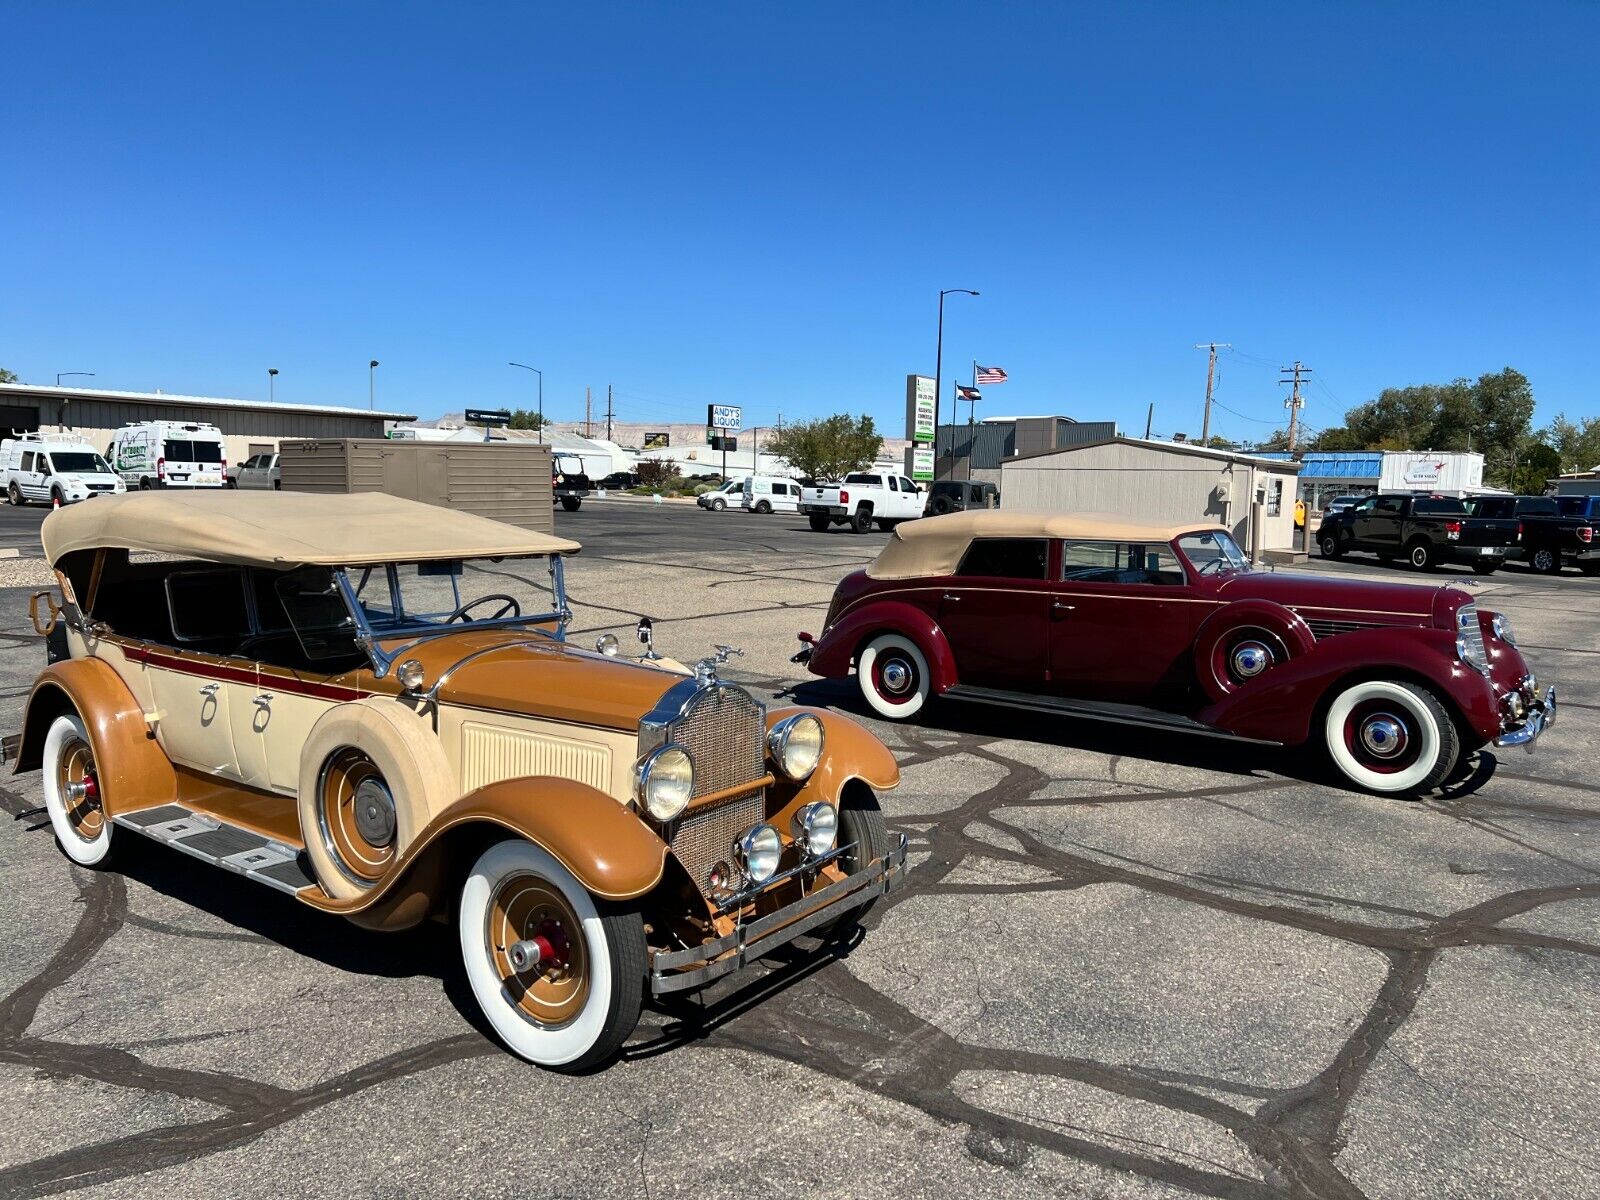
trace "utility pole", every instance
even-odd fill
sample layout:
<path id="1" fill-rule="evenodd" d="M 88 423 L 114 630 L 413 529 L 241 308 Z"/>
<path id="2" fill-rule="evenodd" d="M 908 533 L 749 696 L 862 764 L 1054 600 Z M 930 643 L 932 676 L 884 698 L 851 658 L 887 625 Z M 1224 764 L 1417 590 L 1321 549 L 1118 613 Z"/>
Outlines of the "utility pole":
<path id="1" fill-rule="evenodd" d="M 1144 436 L 1146 440 L 1150 440 L 1153 422 L 1153 402 L 1150 402 L 1147 412 L 1147 421 Z"/>
<path id="2" fill-rule="evenodd" d="M 1209 444 L 1209 424 L 1212 400 L 1217 353 L 1218 348 L 1231 348 L 1231 344 L 1218 344 L 1214 343 L 1198 344 L 1193 348 L 1200 349 L 1205 347 L 1209 350 L 1204 412 L 1200 443 L 1203 448 Z"/>
<path id="3" fill-rule="evenodd" d="M 586 438 L 590 436 L 592 431 L 592 389 L 586 385 L 585 418 L 585 431 L 584 435 Z"/>
<path id="4" fill-rule="evenodd" d="M 608 383 L 606 419 L 606 441 L 613 441 L 613 421 L 614 417 L 613 404 L 613 386 Z"/>
<path id="5" fill-rule="evenodd" d="M 1292 453 L 1296 447 L 1298 418 L 1298 412 L 1305 402 L 1301 395 L 1300 388 L 1303 376 L 1307 376 L 1313 372 L 1297 360 L 1292 367 L 1280 368 L 1286 377 L 1280 379 L 1279 384 L 1292 383 L 1292 391 L 1290 399 L 1285 402 L 1285 406 L 1289 408 L 1290 414 L 1287 435 L 1287 450 Z M 1288 377 L 1292 372 L 1292 379 Z"/>

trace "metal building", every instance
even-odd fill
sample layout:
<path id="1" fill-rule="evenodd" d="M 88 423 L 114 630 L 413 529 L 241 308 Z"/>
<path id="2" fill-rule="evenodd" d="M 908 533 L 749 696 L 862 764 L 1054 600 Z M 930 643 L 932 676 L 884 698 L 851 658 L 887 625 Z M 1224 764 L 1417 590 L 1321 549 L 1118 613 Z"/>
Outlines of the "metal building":
<path id="1" fill-rule="evenodd" d="M 1251 513 L 1257 498 L 1262 504 L 1261 548 L 1269 551 L 1293 548 L 1296 463 L 1172 442 L 1117 437 L 1008 459 L 1002 464 L 1000 487 L 1004 507 L 1064 512 L 1109 513 L 1142 520 L 1213 522 L 1228 527 L 1247 553 L 1252 549 Z"/>
<path id="2" fill-rule="evenodd" d="M 252 454 L 273 451 L 285 439 L 384 437 L 385 422 L 415 420 L 414 415 L 355 408 L 279 403 L 262 401 L 25 384 L 0 384 L 0 430 L 73 431 L 104 453 L 118 428 L 128 424 L 156 420 L 202 422 L 216 426 L 224 435 L 229 463 L 240 462 Z"/>
<path id="3" fill-rule="evenodd" d="M 1005 459 L 1115 437 L 1118 431 L 1114 422 L 1080 422 L 1065 416 L 987 418 L 975 424 L 949 424 L 938 427 L 936 442 L 937 478 L 972 479 L 1000 484 L 1000 465 Z"/>

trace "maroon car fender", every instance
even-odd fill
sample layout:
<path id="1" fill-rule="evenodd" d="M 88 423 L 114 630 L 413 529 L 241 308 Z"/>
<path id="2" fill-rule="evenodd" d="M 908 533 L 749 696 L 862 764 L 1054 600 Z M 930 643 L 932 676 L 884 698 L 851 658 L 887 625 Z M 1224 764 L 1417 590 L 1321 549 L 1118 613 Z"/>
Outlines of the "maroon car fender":
<path id="1" fill-rule="evenodd" d="M 807 665 L 814 674 L 825 677 L 842 677 L 848 675 L 857 652 L 863 643 L 879 633 L 897 633 L 911 640 L 926 657 L 931 677 L 930 682 L 933 694 L 940 694 L 958 682 L 955 660 L 942 630 L 926 612 L 906 602 L 889 600 L 865 604 L 851 612 L 828 630 L 816 643 Z"/>
<path id="2" fill-rule="evenodd" d="M 1269 669 L 1265 675 L 1197 714 L 1197 720 L 1241 736 L 1294 745 L 1317 735 L 1312 723 L 1322 701 L 1346 678 L 1387 678 L 1419 680 L 1431 685 L 1484 743 L 1499 735 L 1499 704 L 1490 680 L 1456 657 L 1454 637 L 1449 631 L 1414 627 L 1364 630 L 1341 634 L 1319 642 L 1310 653 Z"/>
<path id="3" fill-rule="evenodd" d="M 1308 624 L 1299 614 L 1279 603 L 1259 598 L 1251 598 L 1224 605 L 1206 618 L 1197 631 L 1193 649 L 1195 676 L 1212 701 L 1219 702 L 1256 682 L 1240 683 L 1228 674 L 1226 661 L 1230 639 L 1241 629 L 1259 629 L 1268 635 L 1265 641 L 1278 643 L 1273 649 L 1275 664 L 1270 671 L 1312 652 L 1318 643 Z"/>

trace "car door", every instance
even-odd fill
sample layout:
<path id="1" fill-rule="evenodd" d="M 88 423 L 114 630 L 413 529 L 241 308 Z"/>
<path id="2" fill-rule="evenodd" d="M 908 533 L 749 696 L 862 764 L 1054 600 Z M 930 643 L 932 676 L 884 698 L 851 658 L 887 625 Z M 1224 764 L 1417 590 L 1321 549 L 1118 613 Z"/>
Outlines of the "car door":
<path id="1" fill-rule="evenodd" d="M 921 516 L 924 502 L 924 498 L 913 481 L 905 477 L 898 477 L 900 495 L 897 516 L 903 519 Z"/>
<path id="2" fill-rule="evenodd" d="M 1037 691 L 1045 682 L 1047 622 L 1051 585 L 1048 575 L 1049 541 L 1042 538 L 975 538 L 939 595 L 937 619 L 955 658 L 960 683 L 1009 690 Z"/>
<path id="3" fill-rule="evenodd" d="M 1352 526 L 1355 540 L 1363 548 L 1385 553 L 1399 553 L 1401 546 L 1401 500 L 1396 497 L 1377 496 L 1370 498 L 1357 507 Z"/>
<path id="4" fill-rule="evenodd" d="M 1049 605 L 1049 677 L 1051 690 L 1074 697 L 1146 703 L 1154 699 L 1180 670 L 1190 654 L 1195 623 L 1211 606 L 1197 603 L 1188 590 L 1186 572 L 1167 544 L 1092 540 L 1063 541 Z"/>
<path id="5" fill-rule="evenodd" d="M 148 678 L 157 714 L 156 737 L 171 761 L 210 774 L 242 780 L 244 776 L 236 749 L 232 716 L 232 685 L 254 682 L 253 664 L 224 652 L 249 637 L 250 625 L 240 569 L 207 567 L 173 572 L 165 582 L 174 646 L 150 654 Z"/>

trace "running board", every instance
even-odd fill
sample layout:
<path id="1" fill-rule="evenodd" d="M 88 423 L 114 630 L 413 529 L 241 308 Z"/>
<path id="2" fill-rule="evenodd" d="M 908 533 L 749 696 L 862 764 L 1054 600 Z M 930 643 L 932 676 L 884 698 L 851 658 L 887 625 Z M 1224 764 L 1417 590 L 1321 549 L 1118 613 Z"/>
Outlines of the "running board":
<path id="1" fill-rule="evenodd" d="M 144 835 L 194 857 L 226 869 L 293 896 L 314 882 L 301 863 L 301 851 L 257 832 L 236 826 L 178 804 L 168 804 L 114 816 L 113 823 Z"/>
<path id="2" fill-rule="evenodd" d="M 945 698 L 1021 709 L 1036 712 L 1261 745 L 1278 746 L 1279 742 L 1244 737 L 1210 726 L 1180 714 L 1138 705 L 1106 701 L 1094 701 L 1011 691 L 957 684 L 940 695 Z"/>

